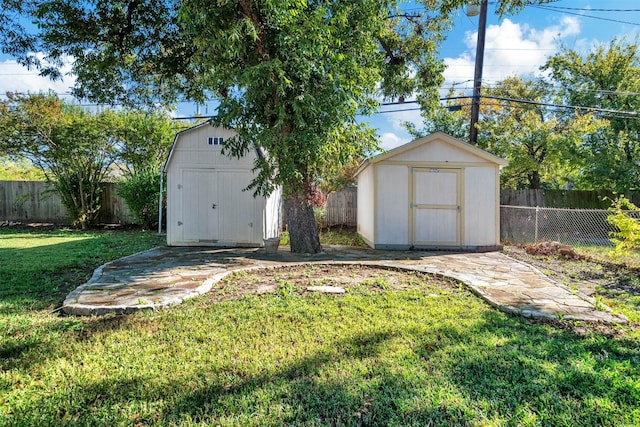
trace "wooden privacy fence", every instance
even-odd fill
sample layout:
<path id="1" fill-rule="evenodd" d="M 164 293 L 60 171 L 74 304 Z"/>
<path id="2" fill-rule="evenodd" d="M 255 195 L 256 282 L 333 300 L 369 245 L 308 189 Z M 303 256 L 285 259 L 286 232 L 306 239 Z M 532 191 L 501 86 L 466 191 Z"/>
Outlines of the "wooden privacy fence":
<path id="1" fill-rule="evenodd" d="M 339 191 L 331 193 L 327 196 L 327 201 L 324 210 L 324 216 L 322 219 L 322 224 L 324 227 L 339 226 L 344 226 L 355 227 L 357 224 L 357 187 L 349 187 Z"/>
<path id="2" fill-rule="evenodd" d="M 68 223 L 67 211 L 63 205 L 60 198 L 51 185 L 45 182 L 31 181 L 0 181 L 0 221 L 33 222 L 50 222 L 60 224 Z M 103 199 L 99 220 L 104 223 L 135 224 L 135 219 L 125 202 L 116 192 L 116 184 L 105 182 L 103 190 Z"/>
<path id="3" fill-rule="evenodd" d="M 501 192 L 500 205 L 518 206 L 564 208 L 581 209 L 607 209 L 611 205 L 610 200 L 614 200 L 616 196 L 612 191 L 604 190 L 583 191 L 579 190 L 557 190 L 527 189 L 519 190 L 503 189 Z M 640 191 L 625 192 L 625 196 L 638 206 L 640 203 Z"/>
<path id="4" fill-rule="evenodd" d="M 67 213 L 60 198 L 50 185 L 44 182 L 26 181 L 0 181 L 0 221 L 39 222 L 68 223 Z M 510 190 L 506 189 L 501 191 L 500 205 L 541 207 L 606 209 L 611 204 L 603 198 L 614 199 L 614 194 L 608 191 L 544 190 Z M 356 227 L 357 223 L 357 187 L 350 187 L 328 195 L 326 204 L 319 219 L 320 223 L 323 227 L 338 226 Z M 135 219 L 125 202 L 116 192 L 116 184 L 104 183 L 103 200 L 99 221 L 105 223 L 134 224 Z M 632 191 L 625 195 L 637 205 L 640 205 L 640 191 Z"/>

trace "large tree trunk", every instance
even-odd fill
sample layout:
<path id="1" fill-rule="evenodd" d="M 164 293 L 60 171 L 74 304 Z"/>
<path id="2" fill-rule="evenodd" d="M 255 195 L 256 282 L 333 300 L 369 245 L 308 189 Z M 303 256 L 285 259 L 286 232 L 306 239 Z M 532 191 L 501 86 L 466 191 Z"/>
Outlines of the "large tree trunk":
<path id="1" fill-rule="evenodd" d="M 528 175 L 529 183 L 531 189 L 541 189 L 541 179 L 540 174 L 537 170 L 533 170 L 535 171 L 531 171 Z"/>
<path id="2" fill-rule="evenodd" d="M 308 196 L 304 190 L 299 190 L 289 195 L 284 201 L 284 205 L 287 221 L 287 228 L 289 233 L 291 252 L 296 253 L 317 253 L 322 251 L 316 226 L 313 206 L 310 204 Z"/>

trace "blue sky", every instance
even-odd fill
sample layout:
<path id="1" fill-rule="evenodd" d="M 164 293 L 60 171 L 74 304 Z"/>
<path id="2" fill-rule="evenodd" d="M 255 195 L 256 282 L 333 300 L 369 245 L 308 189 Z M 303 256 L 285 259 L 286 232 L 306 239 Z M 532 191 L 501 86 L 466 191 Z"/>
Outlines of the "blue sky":
<path id="1" fill-rule="evenodd" d="M 563 46 L 586 53 L 597 43 L 607 43 L 616 38 L 627 37 L 631 42 L 640 32 L 640 2 L 636 0 L 560 0 L 549 4 L 553 9 L 529 7 L 518 15 L 499 18 L 495 14 L 495 7 L 490 1 L 489 6 L 483 75 L 483 85 L 490 85 L 506 77 L 515 75 L 528 76 L 539 74 L 539 67 Z M 472 84 L 478 23 L 478 17 L 468 17 L 461 8 L 455 21 L 454 28 L 449 32 L 441 50 L 441 56 L 447 65 L 443 95 L 453 84 L 458 90 L 469 92 Z M 72 75 L 60 82 L 52 82 L 19 66 L 9 57 L 0 55 L 0 94 L 8 91 L 33 92 L 52 90 L 61 94 L 68 92 L 73 83 Z M 409 141 L 410 137 L 401 124 L 406 121 L 421 123 L 420 112 L 416 110 L 391 113 L 380 113 L 364 119 L 377 129 L 384 148 L 389 149 Z M 193 116 L 197 107 L 192 103 L 178 104 L 178 116 Z M 402 106 L 381 107 L 381 111 L 415 108 L 415 104 L 406 104 Z M 200 106 L 200 114 L 214 114 L 213 106 Z M 616 10 L 603 11 L 598 9 Z"/>

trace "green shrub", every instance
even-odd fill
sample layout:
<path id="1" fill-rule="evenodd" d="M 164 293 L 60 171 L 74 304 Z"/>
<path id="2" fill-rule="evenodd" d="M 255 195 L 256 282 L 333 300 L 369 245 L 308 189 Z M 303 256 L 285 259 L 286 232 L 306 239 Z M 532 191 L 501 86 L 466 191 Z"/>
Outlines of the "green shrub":
<path id="1" fill-rule="evenodd" d="M 616 256 L 626 255 L 630 252 L 640 250 L 640 220 L 633 216 L 632 213 L 640 213 L 640 208 L 637 207 L 630 201 L 623 196 L 619 196 L 613 203 L 612 207 L 608 209 L 613 213 L 608 216 L 608 222 L 617 228 L 617 231 L 611 233 L 615 248 L 609 255 Z"/>
<path id="2" fill-rule="evenodd" d="M 61 200 L 62 204 L 66 208 L 68 216 L 72 226 L 84 229 L 96 225 L 99 217 L 102 201 L 103 184 L 94 177 L 85 175 L 81 172 L 73 173 L 71 172 L 63 173 L 57 172 L 57 178 L 52 183 Z"/>
<path id="3" fill-rule="evenodd" d="M 317 230 L 319 231 L 323 229 L 324 222 L 326 217 L 326 209 L 324 208 L 318 207 L 314 207 L 314 216 Z"/>
<path id="4" fill-rule="evenodd" d="M 118 193 L 125 201 L 135 216 L 140 225 L 146 228 L 152 228 L 158 225 L 159 217 L 158 213 L 159 193 L 159 172 L 145 171 L 130 176 L 124 181 L 119 184 Z"/>

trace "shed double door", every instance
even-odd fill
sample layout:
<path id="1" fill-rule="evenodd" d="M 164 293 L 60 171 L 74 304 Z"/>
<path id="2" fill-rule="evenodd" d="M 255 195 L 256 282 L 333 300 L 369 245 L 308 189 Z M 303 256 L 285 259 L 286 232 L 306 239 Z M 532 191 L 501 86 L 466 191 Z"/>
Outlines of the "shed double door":
<path id="1" fill-rule="evenodd" d="M 252 229 L 254 225 L 254 206 L 255 200 L 250 191 L 242 191 L 249 184 L 250 176 L 249 171 L 237 171 L 201 169 L 182 170 L 182 197 L 183 237 L 184 241 L 207 243 L 215 243 L 219 241 L 238 243 L 245 243 L 250 242 Z"/>
<path id="2" fill-rule="evenodd" d="M 437 168 L 412 168 L 413 184 L 412 214 L 413 220 L 413 244 L 418 246 L 443 245 L 459 245 L 461 241 L 461 169 Z"/>

